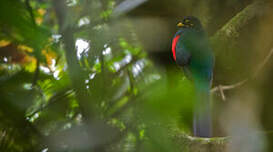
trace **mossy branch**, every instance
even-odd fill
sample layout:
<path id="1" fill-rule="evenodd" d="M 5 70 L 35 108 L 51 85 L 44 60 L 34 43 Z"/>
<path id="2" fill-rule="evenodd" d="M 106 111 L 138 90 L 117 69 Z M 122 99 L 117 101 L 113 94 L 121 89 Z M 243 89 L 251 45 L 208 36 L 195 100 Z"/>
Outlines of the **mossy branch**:
<path id="1" fill-rule="evenodd" d="M 203 138 L 190 136 L 184 133 L 183 133 L 177 129 L 170 129 L 170 135 L 174 141 L 175 143 L 179 144 L 179 147 L 181 147 L 181 151 L 196 152 L 223 152 L 226 150 L 226 146 L 230 143 L 231 143 L 231 137 L 221 137 L 207 138 Z"/>
<path id="2" fill-rule="evenodd" d="M 219 30 L 216 33 L 212 38 L 211 36 L 211 41 L 215 48 L 217 54 L 217 50 L 218 46 L 215 45 L 222 45 L 226 46 L 227 44 L 232 45 L 234 44 L 234 40 L 239 37 L 240 33 L 240 30 L 249 23 L 249 21 L 256 17 L 261 15 L 266 11 L 268 7 L 264 1 L 254 1 L 253 3 L 249 5 L 244 9 L 236 15 L 227 23 Z M 215 92 L 219 91 L 222 99 L 223 100 L 225 101 L 226 99 L 224 92 L 225 90 L 229 90 L 237 88 L 243 85 L 250 80 L 254 79 L 269 60 L 273 54 L 273 49 L 271 49 L 268 54 L 258 67 L 257 69 L 252 76 L 236 83 L 228 85 L 219 85 L 211 89 L 211 93 L 215 93 Z"/>
<path id="3" fill-rule="evenodd" d="M 211 37 L 211 40 L 212 42 L 221 40 L 228 41 L 233 40 L 239 37 L 240 33 L 240 30 L 248 24 L 250 20 L 264 13 L 267 7 L 265 2 L 261 1 L 254 1 L 253 3 L 249 5 L 240 12 L 238 13 L 231 19 L 219 30 Z"/>
<path id="4" fill-rule="evenodd" d="M 204 138 L 194 137 L 187 135 L 183 133 L 177 129 L 173 129 L 171 133 L 172 135 L 173 140 L 180 145 L 181 145 L 181 149 L 184 151 L 191 152 L 226 152 L 230 151 L 232 147 L 236 147 L 241 143 L 246 143 L 251 144 L 256 142 L 260 137 L 264 137 L 267 135 L 272 135 L 273 131 L 272 130 L 266 131 L 258 131 L 246 134 L 234 136 L 222 137 Z M 239 147 L 240 148 L 236 150 L 238 150 L 241 148 Z M 244 146 L 246 145 L 241 145 Z"/>

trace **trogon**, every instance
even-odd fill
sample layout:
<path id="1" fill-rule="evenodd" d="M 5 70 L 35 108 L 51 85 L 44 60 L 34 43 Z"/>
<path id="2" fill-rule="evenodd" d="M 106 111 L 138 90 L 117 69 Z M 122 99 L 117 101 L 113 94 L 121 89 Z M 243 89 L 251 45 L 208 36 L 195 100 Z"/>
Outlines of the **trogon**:
<path id="1" fill-rule="evenodd" d="M 208 37 L 201 24 L 198 18 L 191 16 L 186 16 L 182 21 L 177 24 L 178 30 L 175 35 L 172 41 L 172 51 L 173 57 L 178 66 L 182 67 L 183 71 L 187 78 L 191 80 L 194 84 L 195 92 L 193 111 L 193 132 L 194 136 L 203 137 L 212 137 L 212 125 L 211 110 L 210 91 L 212 80 L 213 74 L 214 60 L 214 56 L 211 46 L 210 48 Z"/>

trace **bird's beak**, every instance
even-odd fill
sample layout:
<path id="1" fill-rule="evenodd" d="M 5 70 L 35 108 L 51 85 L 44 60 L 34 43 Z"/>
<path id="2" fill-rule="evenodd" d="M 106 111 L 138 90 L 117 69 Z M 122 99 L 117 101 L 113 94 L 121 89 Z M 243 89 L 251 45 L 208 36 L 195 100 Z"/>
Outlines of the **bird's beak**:
<path id="1" fill-rule="evenodd" d="M 184 27 L 182 26 L 186 25 L 181 22 L 180 21 L 177 25 L 177 27 Z"/>

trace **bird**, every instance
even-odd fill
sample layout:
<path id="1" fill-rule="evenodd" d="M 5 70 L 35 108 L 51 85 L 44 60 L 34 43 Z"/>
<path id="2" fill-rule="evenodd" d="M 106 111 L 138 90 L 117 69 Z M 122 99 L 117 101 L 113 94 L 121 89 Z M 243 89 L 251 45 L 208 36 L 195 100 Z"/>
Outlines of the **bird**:
<path id="1" fill-rule="evenodd" d="M 213 51 L 209 43 L 209 39 L 200 21 L 197 17 L 191 16 L 185 16 L 182 21 L 179 21 L 177 25 L 178 29 L 172 41 L 172 52 L 173 58 L 177 65 L 182 68 L 187 79 L 189 79 L 193 84 L 195 92 L 193 111 L 193 135 L 197 137 L 203 137 L 208 138 L 212 136 L 212 124 L 211 111 L 210 90 L 212 83 L 213 75 L 213 71 L 215 59 Z"/>

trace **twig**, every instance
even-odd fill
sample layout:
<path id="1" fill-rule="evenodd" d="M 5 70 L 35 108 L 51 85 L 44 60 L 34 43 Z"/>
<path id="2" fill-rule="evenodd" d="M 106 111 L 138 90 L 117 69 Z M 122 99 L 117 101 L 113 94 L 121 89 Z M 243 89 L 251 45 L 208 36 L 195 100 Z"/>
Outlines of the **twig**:
<path id="1" fill-rule="evenodd" d="M 225 93 L 224 95 L 224 90 L 229 90 L 239 87 L 243 85 L 250 80 L 256 78 L 257 76 L 260 72 L 265 66 L 269 61 L 270 59 L 273 55 L 273 47 L 269 52 L 265 58 L 259 65 L 257 69 L 251 77 L 238 82 L 234 84 L 228 85 L 219 85 L 211 89 L 210 92 L 213 93 L 217 91 L 220 91 L 221 96 L 224 101 L 226 100 Z"/>
<path id="2" fill-rule="evenodd" d="M 130 62 L 123 66 L 119 69 L 113 73 L 111 74 L 114 76 L 118 76 L 125 70 L 132 65 L 133 65 L 139 60 L 137 59 L 133 57 L 133 58 Z"/>
<path id="3" fill-rule="evenodd" d="M 221 46 L 226 44 L 224 42 L 222 45 L 221 41 L 226 42 L 230 45 L 234 42 L 234 39 L 238 38 L 240 33 L 239 32 L 243 27 L 249 23 L 249 21 L 262 14 L 265 13 L 268 7 L 264 1 L 255 1 L 249 5 L 241 11 L 238 13 L 231 19 L 219 30 L 210 39 L 215 48 L 219 48 L 216 46 L 219 45 Z M 273 49 L 271 49 L 271 50 L 260 65 L 259 65 L 257 69 L 251 77 L 230 85 L 220 85 L 215 87 L 210 90 L 211 94 L 217 91 L 220 91 L 221 96 L 224 101 L 226 98 L 224 92 L 226 90 L 230 90 L 239 87 L 243 85 L 248 81 L 257 77 L 258 74 L 268 61 L 273 54 Z"/>
<path id="4" fill-rule="evenodd" d="M 226 98 L 225 95 L 223 91 L 222 85 L 219 85 L 218 87 L 222 98 L 225 102 Z"/>
<path id="5" fill-rule="evenodd" d="M 40 71 L 40 61 L 37 57 L 36 67 L 33 80 L 32 85 L 33 88 L 36 84 L 38 80 Z M 36 29 L 37 25 L 35 21 L 35 18 L 32 7 L 31 6 L 29 0 L 26 0 L 25 3 L 26 6 L 31 18 L 32 22 Z"/>
<path id="6" fill-rule="evenodd" d="M 247 79 L 240 81 L 234 84 L 228 85 L 219 85 L 211 89 L 210 92 L 213 93 L 217 91 L 221 91 L 222 90 L 223 91 L 233 89 L 241 86 L 247 82 L 249 80 Z"/>
<path id="7" fill-rule="evenodd" d="M 253 78 L 257 77 L 257 76 L 265 65 L 269 60 L 273 54 L 273 47 L 265 58 L 262 63 L 260 63 L 256 71 L 253 76 Z"/>
<path id="8" fill-rule="evenodd" d="M 34 25 L 35 27 L 36 25 L 35 18 L 32 7 L 31 6 L 29 0 L 26 0 L 25 3 L 28 11 L 30 15 L 32 21 Z"/>
<path id="9" fill-rule="evenodd" d="M 70 88 L 65 88 L 65 89 L 59 92 L 58 92 L 49 99 L 47 104 L 42 106 L 43 107 L 41 107 L 34 111 L 29 114 L 26 115 L 26 117 L 32 117 L 37 113 L 42 111 L 54 104 L 55 104 L 59 101 L 62 101 L 58 99 L 63 98 L 64 98 L 69 96 L 71 92 L 72 94 L 73 90 L 69 87 Z"/>

